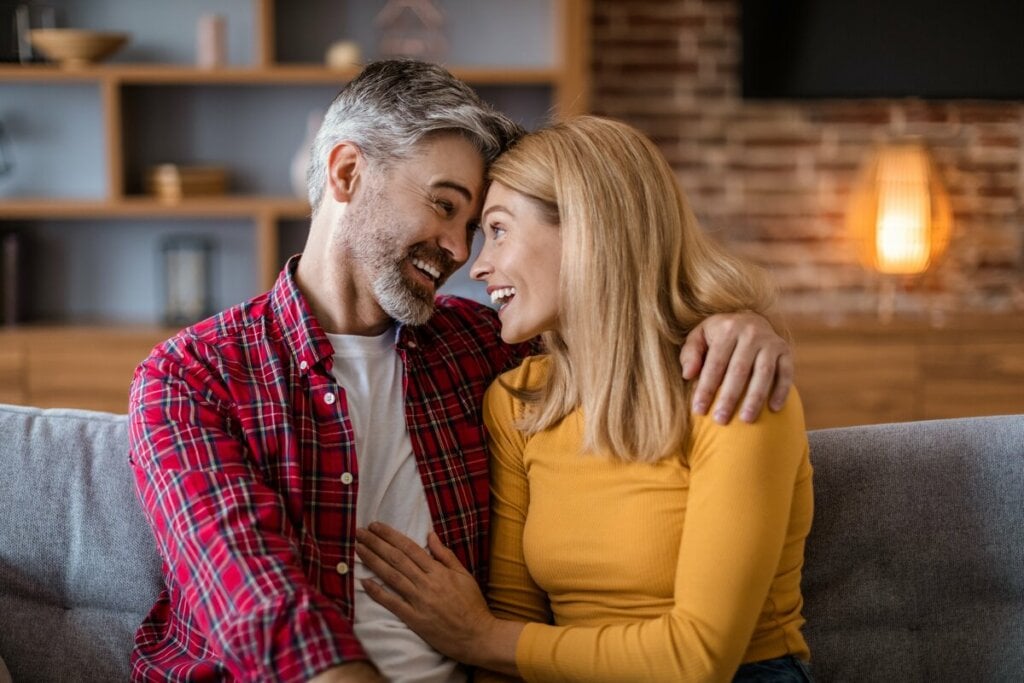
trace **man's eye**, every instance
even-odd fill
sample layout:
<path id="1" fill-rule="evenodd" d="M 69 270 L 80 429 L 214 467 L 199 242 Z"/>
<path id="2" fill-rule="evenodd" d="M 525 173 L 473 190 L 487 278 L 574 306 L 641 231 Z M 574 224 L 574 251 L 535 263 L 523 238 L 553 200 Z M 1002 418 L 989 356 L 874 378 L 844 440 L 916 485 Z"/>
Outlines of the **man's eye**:
<path id="1" fill-rule="evenodd" d="M 473 221 L 467 224 L 467 230 L 468 234 L 473 235 L 477 234 L 481 229 L 481 223 Z"/>
<path id="2" fill-rule="evenodd" d="M 453 203 L 447 200 L 439 199 L 434 202 L 440 209 L 446 217 L 450 217 L 454 215 L 455 211 L 455 207 Z"/>

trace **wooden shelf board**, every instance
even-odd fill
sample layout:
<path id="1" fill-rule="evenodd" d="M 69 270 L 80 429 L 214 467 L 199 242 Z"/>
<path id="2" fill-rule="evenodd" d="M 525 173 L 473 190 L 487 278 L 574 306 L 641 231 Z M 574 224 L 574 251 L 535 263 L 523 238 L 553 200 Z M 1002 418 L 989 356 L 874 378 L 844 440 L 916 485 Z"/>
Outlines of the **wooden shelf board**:
<path id="1" fill-rule="evenodd" d="M 232 67 L 213 69 L 201 69 L 190 65 L 128 64 L 97 65 L 69 69 L 47 64 L 12 65 L 4 64 L 0 66 L 0 81 L 44 82 L 65 81 L 75 82 L 108 81 L 133 85 L 167 84 L 188 85 L 221 84 L 256 85 L 343 84 L 358 74 L 359 68 L 331 69 L 315 64 L 276 65 L 270 68 Z M 555 68 L 488 67 L 465 67 L 453 66 L 449 69 L 459 78 L 476 85 L 502 84 L 531 84 L 554 85 L 559 77 Z"/>
<path id="2" fill-rule="evenodd" d="M 21 219 L 63 219 L 109 217 L 196 217 L 251 216 L 265 214 L 287 218 L 301 218 L 310 216 L 309 204 L 303 199 L 287 197 L 229 196 L 189 198 L 173 204 L 161 202 L 153 198 L 142 196 L 134 196 L 116 200 L 48 199 L 14 199 L 0 200 L 0 220 Z"/>
<path id="3" fill-rule="evenodd" d="M 91 67 L 83 69 L 65 69 L 49 64 L 5 64 L 0 64 L 0 82 L 14 81 L 19 82 L 33 82 L 42 83 L 58 81 L 84 82 L 100 80 L 102 77 L 95 68 Z"/>
<path id="4" fill-rule="evenodd" d="M 26 323 L 13 326 L 0 326 L 0 337 L 9 339 L 16 338 L 27 338 L 46 337 L 51 338 L 55 335 L 116 335 L 167 338 L 176 333 L 178 328 L 154 325 L 131 323 L 104 323 L 95 321 L 82 323 L 68 322 L 52 322 Z M 61 340 L 67 339 L 62 336 Z"/>

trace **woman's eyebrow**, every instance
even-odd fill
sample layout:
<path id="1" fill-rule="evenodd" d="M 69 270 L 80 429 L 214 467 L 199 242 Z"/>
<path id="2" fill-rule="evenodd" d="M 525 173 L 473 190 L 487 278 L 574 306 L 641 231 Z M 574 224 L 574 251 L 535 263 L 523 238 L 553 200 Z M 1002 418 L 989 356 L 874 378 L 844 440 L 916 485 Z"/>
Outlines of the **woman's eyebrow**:
<path id="1" fill-rule="evenodd" d="M 513 216 L 515 215 L 509 210 L 505 207 L 501 205 L 492 205 L 486 209 L 483 213 L 481 217 L 482 219 L 486 217 L 489 213 L 496 211 L 501 211 Z"/>

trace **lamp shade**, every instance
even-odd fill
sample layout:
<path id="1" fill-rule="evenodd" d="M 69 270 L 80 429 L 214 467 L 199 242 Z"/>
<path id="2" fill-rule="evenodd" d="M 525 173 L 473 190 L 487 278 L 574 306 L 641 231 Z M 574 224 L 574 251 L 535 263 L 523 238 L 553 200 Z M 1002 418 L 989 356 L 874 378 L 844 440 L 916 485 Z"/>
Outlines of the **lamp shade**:
<path id="1" fill-rule="evenodd" d="M 948 246 L 952 227 L 952 213 L 948 194 L 926 149 L 916 142 L 881 147 L 872 154 L 851 194 L 847 223 L 858 249 L 859 258 L 864 265 L 885 274 L 913 275 L 923 272 L 938 259 Z"/>

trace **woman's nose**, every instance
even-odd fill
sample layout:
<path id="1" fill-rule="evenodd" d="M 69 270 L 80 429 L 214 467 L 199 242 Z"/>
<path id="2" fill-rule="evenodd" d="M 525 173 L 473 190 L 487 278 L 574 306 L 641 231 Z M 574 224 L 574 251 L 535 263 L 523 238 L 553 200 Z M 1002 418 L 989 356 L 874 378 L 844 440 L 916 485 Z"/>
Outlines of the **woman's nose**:
<path id="1" fill-rule="evenodd" d="M 472 279 L 479 280 L 483 280 L 493 271 L 487 259 L 487 246 L 485 244 L 479 255 L 474 261 L 471 266 L 470 273 Z"/>

